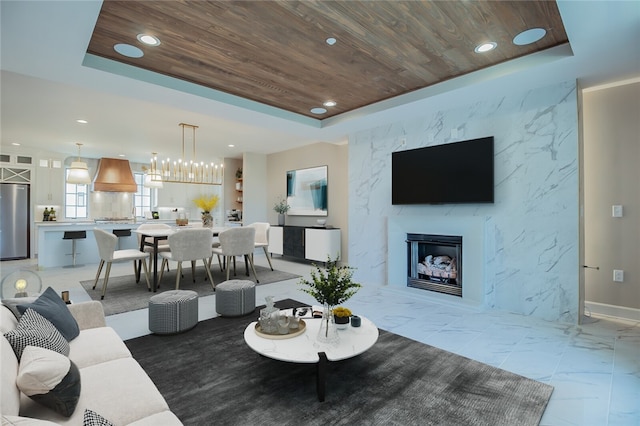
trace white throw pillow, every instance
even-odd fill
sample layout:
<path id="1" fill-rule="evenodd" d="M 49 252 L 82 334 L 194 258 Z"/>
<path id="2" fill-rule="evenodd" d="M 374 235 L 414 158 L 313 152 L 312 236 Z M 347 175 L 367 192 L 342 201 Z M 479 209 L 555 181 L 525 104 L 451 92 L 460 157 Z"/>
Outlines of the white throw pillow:
<path id="1" fill-rule="evenodd" d="M 72 415 L 78 403 L 81 388 L 79 371 L 75 364 L 65 356 L 51 350 L 34 346 L 27 346 L 23 351 L 17 377 L 16 384 L 21 391 L 35 401 L 67 417 Z"/>

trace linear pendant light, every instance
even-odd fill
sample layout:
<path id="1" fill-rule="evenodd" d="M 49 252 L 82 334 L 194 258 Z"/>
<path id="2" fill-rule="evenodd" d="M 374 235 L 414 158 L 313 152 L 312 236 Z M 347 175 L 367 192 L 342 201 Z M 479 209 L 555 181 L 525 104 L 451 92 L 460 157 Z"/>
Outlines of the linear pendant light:
<path id="1" fill-rule="evenodd" d="M 142 167 L 145 171 L 144 180 L 144 187 L 151 188 L 156 188 L 160 189 L 164 187 L 163 186 L 162 178 L 159 171 L 155 168 L 151 169 L 147 169 L 146 167 Z M 157 153 L 153 151 L 151 159 L 152 166 L 157 160 Z"/>
<path id="2" fill-rule="evenodd" d="M 91 184 L 91 178 L 89 174 L 87 164 L 80 160 L 80 151 L 82 144 L 80 143 L 75 143 L 78 147 L 78 159 L 72 163 L 68 171 L 68 174 L 66 182 L 73 184 Z"/>
<path id="3" fill-rule="evenodd" d="M 223 164 L 218 164 L 212 163 L 206 164 L 202 161 L 198 162 L 196 155 L 196 130 L 199 126 L 183 123 L 178 123 L 182 131 L 182 156 L 177 160 L 172 161 L 168 158 L 158 163 L 158 159 L 155 153 L 151 160 L 147 173 L 149 180 L 149 185 L 160 183 L 181 183 L 211 185 L 222 185 L 223 177 Z M 192 148 L 192 156 L 189 161 L 185 155 L 185 147 L 186 129 L 190 129 Z"/>

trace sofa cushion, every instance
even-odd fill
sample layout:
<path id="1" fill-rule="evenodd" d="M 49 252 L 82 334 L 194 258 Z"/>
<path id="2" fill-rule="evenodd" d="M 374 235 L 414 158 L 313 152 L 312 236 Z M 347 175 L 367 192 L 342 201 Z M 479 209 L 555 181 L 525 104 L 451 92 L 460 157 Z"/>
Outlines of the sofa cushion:
<path id="1" fill-rule="evenodd" d="M 50 422 L 45 420 L 16 416 L 4 415 L 3 413 L 2 418 L 2 426 L 57 426 L 56 423 Z"/>
<path id="2" fill-rule="evenodd" d="M 23 393 L 39 403 L 67 417 L 74 412 L 79 398 L 81 387 L 79 370 L 74 363 L 65 356 L 51 350 L 33 346 L 27 346 L 24 350 L 21 359 L 16 384 Z"/>
<path id="3" fill-rule="evenodd" d="M 18 318 L 14 316 L 13 312 L 8 306 L 4 305 L 0 309 L 0 332 L 3 334 L 14 329 L 17 325 L 18 321 Z"/>
<path id="4" fill-rule="evenodd" d="M 85 409 L 90 409 L 104 416 L 116 425 L 126 425 L 157 413 L 170 410 L 168 405 L 158 390 L 139 364 L 132 358 L 123 358 L 80 369 L 82 384 L 82 390 L 76 410 L 71 417 L 66 418 L 37 404 L 24 395 L 21 400 L 20 415 L 44 419 L 65 425 L 77 425 L 82 424 Z"/>
<path id="5" fill-rule="evenodd" d="M 32 303 L 37 300 L 38 296 L 27 296 L 29 297 L 9 298 L 2 298 L 2 305 L 9 309 L 16 319 L 16 322 L 21 317 L 21 313 L 17 307 L 20 304 L 25 304 Z"/>
<path id="6" fill-rule="evenodd" d="M 83 421 L 83 426 L 116 426 L 109 421 L 99 414 L 89 409 L 85 409 Z"/>
<path id="7" fill-rule="evenodd" d="M 18 361 L 14 352 L 9 342 L 4 337 L 0 337 L 0 381 L 0 407 L 3 414 L 8 415 L 18 415 L 20 406 L 20 392 L 16 385 L 16 380 L 18 372 Z"/>
<path id="8" fill-rule="evenodd" d="M 53 288 L 49 287 L 32 303 L 20 304 L 17 307 L 19 312 L 22 314 L 29 308 L 33 309 L 52 323 L 68 341 L 72 340 L 79 335 L 79 328 L 75 319 L 71 314 L 67 306 Z"/>
<path id="9" fill-rule="evenodd" d="M 154 414 L 131 423 L 127 426 L 155 426 L 160 425 L 164 426 L 175 425 L 184 425 L 173 412 L 167 410 L 159 413 Z"/>
<path id="10" fill-rule="evenodd" d="M 121 358 L 131 357 L 131 354 L 127 347 L 115 331 L 115 330 L 109 327 L 100 327 L 91 329 L 83 330 L 79 336 L 70 343 L 70 347 L 69 358 L 74 361 L 79 368 L 83 368 L 92 365 Z"/>
<path id="11" fill-rule="evenodd" d="M 20 360 L 23 351 L 26 346 L 37 346 L 56 351 L 66 356 L 69 354 L 70 347 L 67 341 L 52 323 L 47 320 L 35 311 L 31 309 L 27 309 L 24 313 L 15 329 L 3 334 L 7 339 L 13 348 L 17 359 Z"/>

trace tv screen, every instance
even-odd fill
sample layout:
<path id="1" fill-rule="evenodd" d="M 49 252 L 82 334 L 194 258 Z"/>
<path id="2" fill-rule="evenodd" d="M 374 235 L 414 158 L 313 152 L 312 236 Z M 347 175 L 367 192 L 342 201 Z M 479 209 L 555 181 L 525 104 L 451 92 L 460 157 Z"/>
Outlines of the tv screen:
<path id="1" fill-rule="evenodd" d="M 470 140 L 397 152 L 392 153 L 392 205 L 415 204 L 494 203 L 494 137 L 486 137 Z"/>

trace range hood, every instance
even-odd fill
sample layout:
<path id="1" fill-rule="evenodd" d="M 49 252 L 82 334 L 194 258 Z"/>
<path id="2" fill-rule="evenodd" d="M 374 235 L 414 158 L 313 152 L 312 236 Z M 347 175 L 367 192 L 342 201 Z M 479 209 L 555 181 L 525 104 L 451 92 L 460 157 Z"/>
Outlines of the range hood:
<path id="1" fill-rule="evenodd" d="M 93 191 L 120 192 L 135 193 L 137 190 L 137 185 L 130 167 L 129 160 L 109 158 L 101 158 L 93 183 Z"/>

